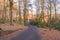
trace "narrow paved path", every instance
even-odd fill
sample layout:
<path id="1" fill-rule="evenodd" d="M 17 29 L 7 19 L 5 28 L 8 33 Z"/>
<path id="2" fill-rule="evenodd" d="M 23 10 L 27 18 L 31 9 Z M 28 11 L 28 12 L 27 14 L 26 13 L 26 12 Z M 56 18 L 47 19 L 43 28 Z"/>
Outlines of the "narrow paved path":
<path id="1" fill-rule="evenodd" d="M 28 29 L 21 34 L 19 34 L 15 37 L 10 39 L 13 40 L 41 40 L 40 36 L 38 34 L 37 27 L 31 25 L 27 25 L 30 27 Z"/>

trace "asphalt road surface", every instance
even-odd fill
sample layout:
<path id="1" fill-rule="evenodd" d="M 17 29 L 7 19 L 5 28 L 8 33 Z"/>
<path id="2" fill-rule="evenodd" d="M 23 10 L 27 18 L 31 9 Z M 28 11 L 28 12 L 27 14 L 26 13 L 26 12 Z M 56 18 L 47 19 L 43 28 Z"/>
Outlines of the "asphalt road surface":
<path id="1" fill-rule="evenodd" d="M 17 35 L 16 37 L 10 39 L 13 40 L 41 40 L 41 38 L 38 34 L 37 27 L 30 25 L 28 25 L 29 27 L 27 30 L 22 33 Z"/>

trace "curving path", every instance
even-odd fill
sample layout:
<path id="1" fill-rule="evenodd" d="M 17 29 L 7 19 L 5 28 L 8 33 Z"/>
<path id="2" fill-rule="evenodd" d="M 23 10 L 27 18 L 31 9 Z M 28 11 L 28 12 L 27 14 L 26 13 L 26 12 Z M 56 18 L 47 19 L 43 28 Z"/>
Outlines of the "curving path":
<path id="1" fill-rule="evenodd" d="M 30 25 L 28 25 L 29 28 L 21 34 L 19 34 L 15 37 L 11 38 L 11 40 L 41 40 L 41 38 L 38 34 L 37 27 Z"/>

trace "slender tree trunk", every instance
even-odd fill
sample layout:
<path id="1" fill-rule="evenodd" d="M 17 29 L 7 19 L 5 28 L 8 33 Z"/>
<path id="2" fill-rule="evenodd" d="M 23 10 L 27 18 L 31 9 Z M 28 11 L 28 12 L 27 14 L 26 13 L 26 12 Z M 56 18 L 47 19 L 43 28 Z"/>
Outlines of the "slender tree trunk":
<path id="1" fill-rule="evenodd" d="M 10 23 L 12 26 L 13 22 L 12 15 L 13 17 L 12 12 L 12 7 L 10 10 Z"/>
<path id="2" fill-rule="evenodd" d="M 6 22 L 6 9 L 5 0 L 4 1 L 4 19 Z"/>
<path id="3" fill-rule="evenodd" d="M 12 12 L 13 4 L 13 0 L 9 0 L 10 6 L 10 23 L 12 26 L 13 22 L 12 15 L 13 17 Z"/>
<path id="4" fill-rule="evenodd" d="M 18 10 L 16 13 L 16 22 L 17 20 L 17 16 Z"/>
<path id="5" fill-rule="evenodd" d="M 35 19 L 40 20 L 39 15 L 40 17 L 39 13 L 40 9 L 40 0 L 36 0 L 36 4 L 35 2 L 36 8 L 36 16 L 37 18 Z"/>
<path id="6" fill-rule="evenodd" d="M 24 26 L 26 23 L 26 12 L 27 8 L 26 10 L 27 0 L 24 0 Z"/>
<path id="7" fill-rule="evenodd" d="M 52 0 L 55 2 L 52 3 L 54 3 L 55 15 L 55 21 L 56 19 L 56 0 Z"/>
<path id="8" fill-rule="evenodd" d="M 50 9 L 49 21 L 49 28 L 50 26 L 49 30 L 51 30 L 51 11 L 52 13 L 51 8 L 52 4 L 51 6 L 51 0 L 49 0 L 49 6 L 50 4 L 49 11 Z"/>
<path id="9" fill-rule="evenodd" d="M 19 23 L 21 23 L 21 14 L 20 3 L 22 1 L 19 0 Z"/>
<path id="10" fill-rule="evenodd" d="M 44 21 L 44 0 L 41 0 L 42 9 L 41 13 L 41 17 L 43 18 L 40 19 Z"/>
<path id="11" fill-rule="evenodd" d="M 48 6 L 47 11 L 48 19 L 47 24 L 48 22 L 47 26 L 49 27 L 49 4 L 46 6 Z"/>
<path id="12" fill-rule="evenodd" d="M 57 16 L 56 9 L 56 0 L 53 0 L 54 9 L 55 13 L 54 18 L 55 22 L 54 23 L 56 28 L 56 26 L 57 17 L 56 14 Z"/>

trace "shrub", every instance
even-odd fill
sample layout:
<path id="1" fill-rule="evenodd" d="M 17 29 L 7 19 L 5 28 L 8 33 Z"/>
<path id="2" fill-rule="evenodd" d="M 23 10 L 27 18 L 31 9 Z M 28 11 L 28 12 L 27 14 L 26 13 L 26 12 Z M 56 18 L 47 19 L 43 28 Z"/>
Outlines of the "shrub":
<path id="1" fill-rule="evenodd" d="M 56 27 L 54 28 L 60 31 L 60 26 L 58 26 Z"/>
<path id="2" fill-rule="evenodd" d="M 60 31 L 60 21 L 59 19 L 55 28 L 56 29 Z"/>
<path id="3" fill-rule="evenodd" d="M 38 27 L 45 27 L 47 24 L 46 23 L 39 20 L 32 20 L 31 19 L 30 24 L 35 25 Z"/>
<path id="4" fill-rule="evenodd" d="M 43 28 L 48 27 L 51 31 L 51 29 L 55 29 L 60 31 L 60 20 L 58 18 L 57 20 L 52 17 L 51 21 L 50 19 L 50 25 L 48 20 L 47 24 L 46 22 L 43 22 L 39 20 L 32 20 L 31 19 L 30 24 L 35 25 L 38 27 L 42 27 Z"/>
<path id="5" fill-rule="evenodd" d="M 5 22 L 5 20 L 4 19 L 0 19 L 0 23 L 4 24 Z"/>
<path id="6" fill-rule="evenodd" d="M 32 25 L 37 25 L 37 21 L 35 20 L 31 20 L 30 23 Z"/>
<path id="7" fill-rule="evenodd" d="M 45 22 L 39 21 L 37 25 L 39 27 L 43 27 L 43 28 L 47 27 L 47 23 Z"/>

